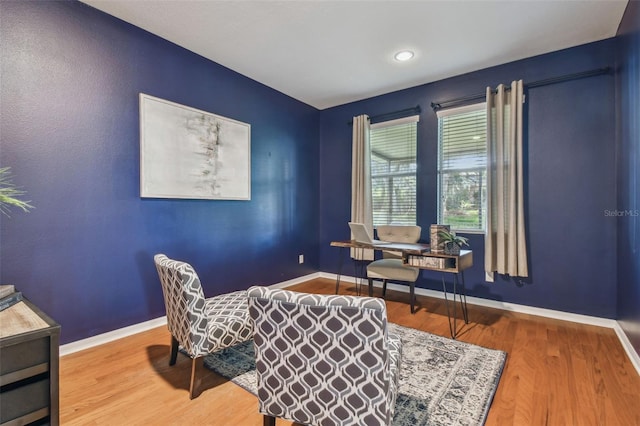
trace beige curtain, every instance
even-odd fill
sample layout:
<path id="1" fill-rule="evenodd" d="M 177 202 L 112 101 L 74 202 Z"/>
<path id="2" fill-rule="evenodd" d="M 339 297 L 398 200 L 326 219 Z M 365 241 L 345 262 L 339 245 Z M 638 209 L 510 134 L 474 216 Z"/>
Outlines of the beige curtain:
<path id="1" fill-rule="evenodd" d="M 495 272 L 516 277 L 528 277 L 528 271 L 525 232 L 525 224 L 523 188 L 523 138 L 522 134 L 523 86 L 522 80 L 512 82 L 510 92 L 502 85 L 498 86 L 496 94 L 489 86 L 487 90 L 487 136 L 488 140 L 487 187 L 487 228 L 485 240 L 485 270 L 490 277 Z"/>
<path id="2" fill-rule="evenodd" d="M 373 237 L 372 199 L 371 190 L 370 134 L 370 128 L 369 117 L 366 115 L 361 115 L 353 118 L 352 170 L 352 188 L 351 221 L 356 222 L 363 223 L 369 231 Z M 373 260 L 374 256 L 373 250 L 351 249 L 351 257 L 360 260 Z"/>

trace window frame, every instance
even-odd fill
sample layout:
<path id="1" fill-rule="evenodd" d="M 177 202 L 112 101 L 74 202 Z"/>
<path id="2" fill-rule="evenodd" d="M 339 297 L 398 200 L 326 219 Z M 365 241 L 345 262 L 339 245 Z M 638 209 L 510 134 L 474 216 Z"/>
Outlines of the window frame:
<path id="1" fill-rule="evenodd" d="M 370 147 L 371 167 L 371 179 L 372 202 L 373 204 L 374 180 L 379 179 L 386 179 L 388 198 L 388 209 L 386 216 L 389 220 L 385 223 L 376 222 L 375 214 L 373 223 L 374 227 L 391 224 L 398 223 L 394 221 L 394 205 L 393 201 L 394 197 L 393 184 L 394 178 L 409 178 L 413 177 L 414 190 L 413 209 L 413 223 L 404 222 L 401 224 L 412 225 L 416 225 L 418 220 L 417 213 L 417 191 L 418 169 L 417 158 L 418 130 L 419 114 L 406 117 L 374 123 L 370 124 L 370 139 L 372 139 L 372 133 L 376 130 L 406 124 L 411 124 L 415 125 L 415 140 L 413 141 L 415 148 L 413 155 L 413 162 L 409 163 L 413 170 L 397 172 L 390 172 L 374 174 L 374 157 L 384 161 L 384 157 L 375 154 L 372 143 Z M 372 205 L 372 215 L 374 211 Z"/>
<path id="2" fill-rule="evenodd" d="M 484 111 L 486 117 L 487 107 L 485 102 L 478 102 L 473 104 L 437 111 L 438 124 L 437 125 L 438 129 L 437 146 L 438 150 L 437 157 L 437 222 L 440 224 L 447 224 L 443 216 L 444 212 L 443 203 L 444 199 L 443 188 L 445 175 L 449 176 L 456 172 L 459 173 L 479 172 L 485 179 L 480 191 L 480 204 L 478 207 L 478 214 L 480 221 L 480 228 L 468 228 L 451 225 L 451 230 L 459 233 L 478 234 L 486 234 L 486 216 L 487 208 L 486 201 L 486 183 L 487 169 L 486 158 L 488 138 L 486 134 L 486 124 L 485 127 L 485 162 L 484 166 L 469 167 L 456 169 L 443 169 L 442 164 L 444 155 L 443 151 L 442 128 L 441 119 L 452 116 L 465 114 L 478 111 Z M 481 197 L 483 188 L 485 192 L 485 196 Z"/>

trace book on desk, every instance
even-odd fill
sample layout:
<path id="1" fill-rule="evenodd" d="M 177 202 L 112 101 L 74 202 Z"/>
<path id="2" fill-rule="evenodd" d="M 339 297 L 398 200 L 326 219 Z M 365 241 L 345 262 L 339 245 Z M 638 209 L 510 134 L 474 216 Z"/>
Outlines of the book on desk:
<path id="1" fill-rule="evenodd" d="M 19 291 L 15 291 L 15 287 L 12 285 L 0 285 L 0 312 L 10 307 L 23 300 L 22 293 Z"/>
<path id="2" fill-rule="evenodd" d="M 434 257 L 427 256 L 421 255 L 409 255 L 407 258 L 407 265 L 425 268 L 433 268 L 440 269 L 451 268 L 455 267 L 455 259 L 450 258 Z"/>

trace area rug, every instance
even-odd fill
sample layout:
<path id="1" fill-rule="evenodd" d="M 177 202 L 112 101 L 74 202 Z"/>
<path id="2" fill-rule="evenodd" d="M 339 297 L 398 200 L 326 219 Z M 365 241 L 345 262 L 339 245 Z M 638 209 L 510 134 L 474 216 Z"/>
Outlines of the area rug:
<path id="1" fill-rule="evenodd" d="M 501 351 L 488 349 L 394 324 L 389 324 L 389 332 L 398 335 L 403 343 L 399 390 L 393 422 L 393 426 L 436 425 L 483 425 L 500 379 L 507 353 Z M 256 380 L 253 341 L 248 341 L 206 357 L 204 363 L 210 369 L 256 395 Z"/>

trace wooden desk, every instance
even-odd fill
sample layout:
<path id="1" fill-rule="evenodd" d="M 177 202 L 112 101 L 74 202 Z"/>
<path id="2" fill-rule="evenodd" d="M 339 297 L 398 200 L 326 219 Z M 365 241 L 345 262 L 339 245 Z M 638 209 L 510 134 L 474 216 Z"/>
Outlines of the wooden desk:
<path id="1" fill-rule="evenodd" d="M 0 312 L 0 425 L 21 425 L 33 422 L 59 425 L 59 399 L 58 395 L 59 357 L 59 340 L 60 326 L 28 300 L 24 300 Z"/>
<path id="2" fill-rule="evenodd" d="M 464 270 L 473 265 L 473 254 L 471 250 L 461 250 L 460 255 L 449 255 L 442 253 L 431 253 L 429 245 L 423 244 L 396 243 L 374 244 L 361 243 L 353 240 L 331 242 L 331 246 L 343 248 L 357 248 L 377 250 L 389 250 L 401 252 L 403 263 L 409 266 L 432 271 L 438 271 L 442 273 L 442 281 L 443 291 L 451 335 L 455 339 L 457 335 L 457 316 L 456 297 L 459 296 L 461 308 L 465 324 L 469 323 L 466 298 L 466 291 L 464 279 Z M 453 274 L 453 321 L 452 321 L 445 277 L 446 273 Z M 341 255 L 336 284 L 336 295 L 339 288 L 342 265 L 342 257 Z M 370 283 L 369 294 L 372 294 L 372 287 Z M 462 285 L 462 292 L 460 292 L 458 285 Z M 411 297 L 413 298 L 413 287 L 411 287 Z"/>
<path id="3" fill-rule="evenodd" d="M 377 250 L 388 250 L 397 251 L 409 255 L 420 255 L 429 250 L 429 245 L 416 243 L 394 243 L 376 244 L 362 243 L 355 240 L 345 240 L 343 241 L 333 241 L 329 244 L 334 247 L 338 247 L 342 250 L 355 248 Z M 338 294 L 343 261 L 343 256 L 341 255 L 339 260 L 338 271 L 336 282 L 336 287 L 335 294 Z M 360 295 L 360 287 L 356 282 L 357 293 Z M 372 287 L 370 285 L 369 294 L 371 295 L 372 291 Z M 358 277 L 357 269 L 354 276 Z"/>
<path id="4" fill-rule="evenodd" d="M 330 246 L 348 248 L 358 248 L 378 250 L 391 250 L 400 251 L 406 254 L 420 255 L 430 250 L 430 246 L 428 244 L 412 243 L 391 243 L 377 244 L 361 243 L 354 240 L 346 240 L 344 241 L 334 241 L 330 243 Z"/>
<path id="5" fill-rule="evenodd" d="M 457 335 L 457 313 L 456 296 L 459 296 L 462 313 L 465 324 L 469 324 L 466 296 L 466 291 L 464 277 L 464 270 L 473 265 L 473 254 L 471 250 L 461 250 L 459 255 L 449 255 L 442 253 L 436 253 L 426 252 L 420 255 L 415 255 L 411 253 L 403 253 L 403 262 L 409 266 L 417 267 L 422 269 L 442 272 L 442 284 L 451 336 L 454 340 Z M 453 275 L 453 321 L 451 320 L 450 309 L 446 286 L 445 273 L 449 273 Z M 462 292 L 457 288 L 460 283 L 462 286 Z"/>

